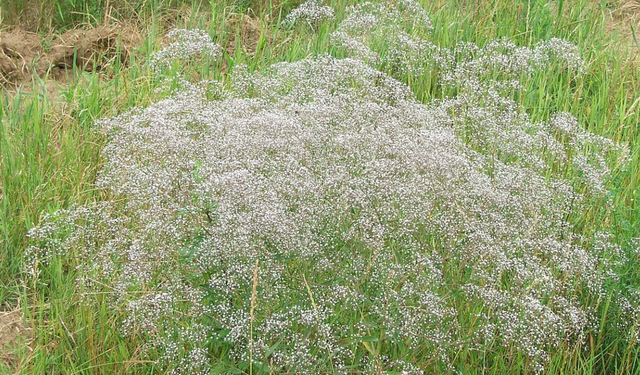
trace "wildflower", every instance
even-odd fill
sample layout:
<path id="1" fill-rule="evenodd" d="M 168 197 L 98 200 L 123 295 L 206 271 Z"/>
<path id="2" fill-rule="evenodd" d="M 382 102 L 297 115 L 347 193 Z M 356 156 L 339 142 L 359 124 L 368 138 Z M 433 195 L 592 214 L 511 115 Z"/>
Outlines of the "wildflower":
<path id="1" fill-rule="evenodd" d="M 543 371 L 550 348 L 569 340 L 582 340 L 595 323 L 592 311 L 574 298 L 577 284 L 588 293 L 600 294 L 614 264 L 608 255 L 620 252 L 609 236 L 599 234 L 590 240 L 576 235 L 567 215 L 603 189 L 609 174 L 606 155 L 617 150 L 614 143 L 582 130 L 574 116 L 563 112 L 542 123 L 533 123 L 520 105 L 503 94 L 508 89 L 518 90 L 520 76 L 532 73 L 561 51 L 547 43 L 529 50 L 502 39 L 483 47 L 467 43 L 446 50 L 401 30 L 414 3 L 404 1 L 404 8 L 388 11 L 387 7 L 366 2 L 353 8 L 333 38 L 353 50 L 353 56 L 342 60 L 327 55 L 275 64 L 258 73 L 236 66 L 229 87 L 217 100 L 207 100 L 205 85 L 189 84 L 169 98 L 96 123 L 109 140 L 102 152 L 105 162 L 95 183 L 114 200 L 57 212 L 29 233 L 33 243 L 30 269 L 73 250 L 84 277 L 77 279 L 83 290 L 98 292 L 108 284 L 110 304 L 127 314 L 122 325 L 124 333 L 148 334 L 169 372 L 177 373 L 208 372 L 210 345 L 226 345 L 228 361 L 244 362 L 255 352 L 276 371 L 307 373 L 352 371 L 354 353 L 375 336 L 386 352 L 357 364 L 363 372 L 370 369 L 422 373 L 416 357 L 450 368 L 463 344 L 471 350 L 489 342 L 518 351 L 536 371 Z M 438 66 L 440 84 L 454 86 L 459 95 L 421 104 L 408 86 L 372 65 L 375 58 L 398 67 L 390 73 L 414 74 Z M 218 51 L 201 32 L 189 31 L 179 44 L 156 56 L 158 65 L 185 52 Z M 397 51 L 378 51 L 370 37 L 396 39 Z M 583 177 L 575 186 L 556 171 L 567 164 Z M 473 323 L 458 320 L 459 311 L 475 310 L 482 306 Z M 399 352 L 410 347 L 411 356 L 389 359 L 386 354 Z M 371 31 L 362 38 L 354 30 Z"/>
<path id="2" fill-rule="evenodd" d="M 188 59 L 195 55 L 206 56 L 214 60 L 221 56 L 222 51 L 221 47 L 212 41 L 210 36 L 205 31 L 201 30 L 173 29 L 166 35 L 169 44 L 152 56 L 150 60 L 150 66 L 152 70 L 159 71 L 170 66 L 171 62 L 175 59 Z"/>
<path id="3" fill-rule="evenodd" d="M 331 19 L 334 17 L 334 9 L 328 6 L 322 6 L 322 0 L 307 0 L 298 7 L 292 10 L 285 18 L 283 22 L 284 25 L 292 26 L 299 22 L 304 22 L 315 27 L 320 22 L 324 20 Z"/>

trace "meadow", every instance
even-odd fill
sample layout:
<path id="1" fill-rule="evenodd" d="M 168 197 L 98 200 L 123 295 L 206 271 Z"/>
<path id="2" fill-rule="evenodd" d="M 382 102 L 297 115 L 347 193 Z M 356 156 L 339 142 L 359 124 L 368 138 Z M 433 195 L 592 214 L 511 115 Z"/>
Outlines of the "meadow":
<path id="1" fill-rule="evenodd" d="M 60 63 L 22 67 L 20 79 L 3 64 L 0 115 L 0 374 L 640 374 L 640 208 L 637 202 L 640 180 L 640 76 L 637 33 L 640 5 L 633 1 L 572 1 L 336 0 L 110 1 L 42 0 L 31 2 L 1 0 L 0 19 L 40 39 L 43 53 L 54 57 L 64 36 L 78 28 L 109 30 L 93 47 L 105 53 L 85 55 L 80 46 L 66 48 Z M 0 38 L 4 56 L 12 55 Z"/>

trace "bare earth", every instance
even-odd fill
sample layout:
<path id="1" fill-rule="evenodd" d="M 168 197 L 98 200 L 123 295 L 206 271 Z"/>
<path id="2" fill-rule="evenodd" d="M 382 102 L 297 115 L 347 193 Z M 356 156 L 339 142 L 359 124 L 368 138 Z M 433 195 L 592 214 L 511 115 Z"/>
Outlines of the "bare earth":
<path id="1" fill-rule="evenodd" d="M 126 64 L 132 48 L 140 42 L 141 38 L 139 33 L 132 28 L 122 27 L 101 26 L 88 30 L 73 29 L 48 40 L 35 33 L 17 29 L 7 32 L 0 32 L 0 86 L 14 86 L 29 80 L 36 75 L 43 79 L 48 78 L 57 79 L 65 76 L 67 69 L 75 67 L 85 71 L 94 71 L 102 69 L 118 57 Z"/>

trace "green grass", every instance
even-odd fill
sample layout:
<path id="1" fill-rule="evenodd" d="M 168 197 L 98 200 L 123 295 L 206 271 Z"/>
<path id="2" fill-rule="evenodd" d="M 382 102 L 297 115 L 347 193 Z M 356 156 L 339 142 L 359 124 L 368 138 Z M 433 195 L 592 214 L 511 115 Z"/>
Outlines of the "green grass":
<path id="1" fill-rule="evenodd" d="M 31 91 L 2 92 L 0 99 L 0 174 L 3 196 L 0 206 L 0 307 L 22 306 L 26 320 L 33 325 L 35 336 L 30 351 L 20 351 L 18 369 L 0 369 L 0 373 L 16 371 L 26 374 L 150 374 L 162 371 L 143 359 L 154 355 L 144 352 L 142 337 L 122 337 L 116 324 L 121 317 L 98 295 L 89 297 L 95 302 L 83 304 L 76 289 L 73 257 L 49 265 L 35 282 L 23 275 L 23 255 L 28 243 L 26 231 L 40 222 L 43 213 L 103 198 L 103 194 L 92 185 L 101 164 L 100 151 L 106 140 L 91 129 L 95 119 L 115 115 L 133 106 L 143 106 L 163 95 L 153 92 L 159 84 L 144 65 L 147 55 L 158 48 L 166 20 L 151 9 L 169 10 L 186 4 L 191 17 L 177 21 L 177 26 L 206 28 L 223 47 L 231 34 L 242 33 L 224 22 L 238 12 L 246 12 L 257 19 L 262 34 L 252 55 L 241 46 L 239 37 L 233 56 L 226 54 L 216 66 L 189 67 L 187 75 L 225 80 L 227 71 L 241 62 L 257 70 L 279 61 L 293 61 L 321 53 L 341 54 L 329 45 L 329 34 L 336 28 L 336 21 L 313 30 L 302 25 L 291 30 L 280 28 L 277 21 L 300 1 L 262 1 L 228 0 L 204 4 L 179 1 L 111 1 L 121 17 L 146 21 L 145 42 L 128 66 L 116 64 L 106 73 L 78 73 L 72 85 L 62 88 L 60 100 L 42 94 L 43 83 L 34 79 Z M 517 99 L 536 122 L 546 120 L 556 111 L 571 111 L 588 130 L 629 146 L 630 163 L 627 168 L 618 168 L 609 184 L 612 205 L 595 202 L 570 218 L 585 234 L 602 229 L 615 234 L 617 242 L 628 252 L 629 260 L 616 271 L 621 277 L 608 285 L 611 294 L 591 303 L 597 308 L 602 328 L 579 346 L 563 344 L 553 350 L 547 374 L 640 374 L 640 349 L 638 343 L 625 343 L 616 325 L 621 310 L 610 301 L 613 295 L 640 288 L 640 254 L 628 244 L 631 239 L 640 236 L 640 105 L 640 71 L 628 62 L 625 41 L 606 31 L 607 1 L 555 2 L 553 6 L 541 1 L 500 1 L 492 2 L 445 0 L 423 3 L 435 25 L 430 39 L 440 46 L 452 46 L 461 41 L 471 41 L 481 45 L 494 38 L 509 37 L 518 44 L 528 46 L 555 35 L 577 44 L 589 66 L 581 84 L 537 73 L 527 81 L 523 96 Z M 44 0 L 29 2 L 1 0 L 3 19 L 16 22 L 20 14 L 40 9 L 33 27 L 39 31 L 52 29 L 65 30 L 79 23 L 101 24 L 107 1 Z M 525 361 L 497 345 L 489 345 L 483 355 L 471 350 L 461 351 L 456 359 L 462 374 L 506 374 L 527 372 Z M 417 97 L 426 102 L 445 94 L 426 76 L 409 82 Z M 357 354 L 362 357 L 377 351 L 374 340 L 360 344 Z M 344 7 L 352 1 L 330 0 L 340 20 Z M 227 371 L 237 365 L 221 360 L 217 367 Z M 227 348 L 216 348 L 222 359 Z M 471 319 L 472 310 L 461 319 Z"/>
<path id="2" fill-rule="evenodd" d="M 80 24 L 97 26 L 111 20 L 124 20 L 136 22 L 140 21 L 149 14 L 154 13 L 159 16 L 181 7 L 189 7 L 196 2 L 189 0 L 35 0 L 31 1 L 13 0 L 0 0 L 1 13 L 4 23 L 11 25 L 17 25 L 30 31 L 39 32 L 64 31 L 76 27 Z"/>

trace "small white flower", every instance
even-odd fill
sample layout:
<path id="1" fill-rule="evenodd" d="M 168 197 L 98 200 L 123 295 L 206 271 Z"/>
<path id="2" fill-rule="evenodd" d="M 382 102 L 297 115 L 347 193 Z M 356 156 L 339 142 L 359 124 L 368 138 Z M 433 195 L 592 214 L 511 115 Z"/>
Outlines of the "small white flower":
<path id="1" fill-rule="evenodd" d="M 283 24 L 291 26 L 299 22 L 304 22 L 312 26 L 316 25 L 321 21 L 334 18 L 334 9 L 328 6 L 322 6 L 322 0 L 307 0 L 298 7 L 294 9 L 287 15 L 283 21 Z"/>

